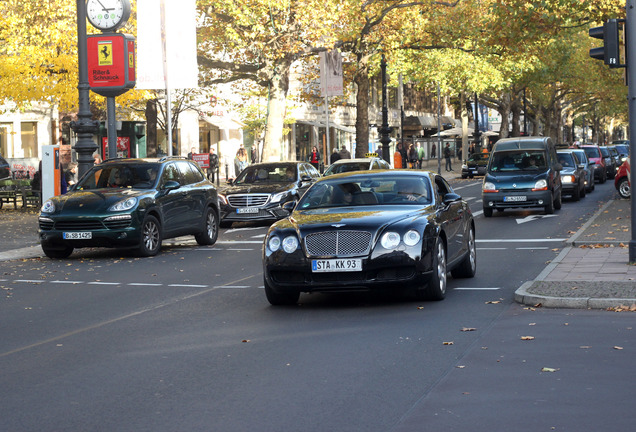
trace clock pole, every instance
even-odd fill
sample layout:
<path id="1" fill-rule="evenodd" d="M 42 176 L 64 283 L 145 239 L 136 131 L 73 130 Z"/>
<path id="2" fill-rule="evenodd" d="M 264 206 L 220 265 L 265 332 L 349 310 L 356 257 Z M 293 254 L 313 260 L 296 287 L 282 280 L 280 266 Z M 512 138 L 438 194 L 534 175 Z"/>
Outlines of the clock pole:
<path id="1" fill-rule="evenodd" d="M 86 21 L 86 5 L 85 0 L 76 0 L 77 8 L 78 55 L 78 62 L 79 82 L 78 86 L 79 98 L 79 103 L 78 120 L 71 122 L 71 126 L 77 135 L 78 139 L 74 147 L 78 155 L 78 179 L 93 166 L 94 161 L 93 156 L 98 147 L 93 140 L 93 136 L 98 128 L 98 122 L 92 120 L 92 115 L 90 109 L 90 87 L 88 77 L 87 52 Z"/>

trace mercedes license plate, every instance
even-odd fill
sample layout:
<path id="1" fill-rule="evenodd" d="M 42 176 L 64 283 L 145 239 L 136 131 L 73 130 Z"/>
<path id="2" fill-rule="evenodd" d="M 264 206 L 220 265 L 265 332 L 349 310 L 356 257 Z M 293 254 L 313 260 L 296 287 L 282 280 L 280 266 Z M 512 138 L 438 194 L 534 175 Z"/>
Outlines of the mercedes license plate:
<path id="1" fill-rule="evenodd" d="M 343 272 L 362 271 L 362 259 L 326 259 L 322 260 L 312 260 L 312 272 Z"/>
<path id="2" fill-rule="evenodd" d="M 85 239 L 92 239 L 92 232 L 64 232 L 63 234 L 63 238 L 68 240 Z"/>
<path id="3" fill-rule="evenodd" d="M 527 197 L 525 196 L 505 196 L 504 198 L 504 202 L 522 202 L 527 200 Z"/>
<path id="4" fill-rule="evenodd" d="M 244 208 L 237 208 L 237 214 L 254 214 L 259 213 L 259 209 L 257 208 L 246 207 Z"/>

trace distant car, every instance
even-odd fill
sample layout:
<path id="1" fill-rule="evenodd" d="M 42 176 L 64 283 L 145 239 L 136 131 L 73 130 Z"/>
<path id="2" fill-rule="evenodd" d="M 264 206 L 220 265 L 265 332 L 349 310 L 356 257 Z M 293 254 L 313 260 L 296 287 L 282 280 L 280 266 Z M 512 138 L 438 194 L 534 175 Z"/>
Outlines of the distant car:
<path id="1" fill-rule="evenodd" d="M 583 165 L 586 172 L 586 182 L 585 180 L 586 188 L 586 193 L 594 192 L 595 186 L 595 163 L 589 160 L 584 150 L 576 148 L 573 148 L 569 150 L 576 155 L 578 160 Z"/>
<path id="2" fill-rule="evenodd" d="M 211 245 L 216 242 L 218 234 L 219 213 L 217 192 L 213 184 L 206 179 L 198 164 L 188 160 L 173 158 L 157 159 L 112 159 L 94 166 L 65 194 L 53 197 L 43 204 L 38 220 L 40 242 L 45 255 L 51 258 L 67 258 L 75 248 L 96 247 L 135 248 L 141 256 L 152 256 L 158 254 L 163 239 L 193 234 L 199 245 Z"/>
<path id="3" fill-rule="evenodd" d="M 599 146 L 602 155 L 603 155 L 607 178 L 614 179 L 616 173 L 617 167 L 616 160 L 611 151 L 608 147 L 604 146 Z"/>
<path id="4" fill-rule="evenodd" d="M 324 171 L 323 176 L 327 176 L 346 172 L 357 171 L 364 171 L 376 169 L 391 169 L 391 165 L 384 160 L 378 157 L 373 157 L 369 158 L 341 159 L 332 164 Z"/>
<path id="5" fill-rule="evenodd" d="M 595 163 L 595 180 L 597 180 L 602 184 L 606 182 L 607 178 L 607 173 L 604 158 L 598 145 L 592 144 L 584 144 L 579 147 L 584 150 L 588 158 Z"/>
<path id="6" fill-rule="evenodd" d="M 571 195 L 574 201 L 578 201 L 582 197 L 586 196 L 586 179 L 587 173 L 584 165 L 578 159 L 575 153 L 571 150 L 559 150 L 557 153 L 558 160 L 562 167 L 561 173 L 562 189 L 562 193 L 565 195 Z"/>
<path id="7" fill-rule="evenodd" d="M 630 150 L 629 143 L 625 144 L 613 144 L 611 147 L 615 148 L 619 155 L 618 166 L 624 162 L 629 156 Z"/>
<path id="8" fill-rule="evenodd" d="M 546 214 L 551 214 L 562 207 L 562 185 L 560 173 L 561 167 L 558 163 L 555 145 L 550 137 L 521 137 L 501 139 L 494 144 L 482 186 L 482 201 L 484 217 L 492 217 L 494 210 L 503 211 L 508 208 L 543 208 Z"/>
<path id="9" fill-rule="evenodd" d="M 10 166 L 6 160 L 1 156 L 0 157 L 0 180 L 2 180 L 11 178 L 11 173 Z"/>
<path id="10" fill-rule="evenodd" d="M 470 155 L 468 159 L 462 164 L 462 168 L 461 177 L 465 179 L 468 177 L 472 178 L 477 175 L 481 176 L 485 175 L 488 162 L 490 155 L 489 153 L 475 153 Z"/>
<path id="11" fill-rule="evenodd" d="M 455 277 L 473 277 L 476 271 L 475 226 L 470 208 L 442 177 L 432 172 L 400 169 L 348 173 L 324 177 L 313 185 L 301 199 L 290 216 L 272 225 L 264 239 L 263 254 L 264 287 L 267 299 L 273 305 L 289 305 L 297 303 L 301 292 L 333 292 L 412 289 L 416 296 L 421 299 L 442 300 L 446 294 L 448 270 Z"/>
<path id="12" fill-rule="evenodd" d="M 289 215 L 289 211 L 283 208 L 284 204 L 290 201 L 297 202 L 309 187 L 320 178 L 320 174 L 311 164 L 304 162 L 272 162 L 253 164 L 244 169 L 230 185 L 219 193 L 219 198 L 221 213 L 221 227 L 229 227 L 235 222 L 276 221 Z"/>
<path id="13" fill-rule="evenodd" d="M 631 197 L 631 174 L 629 158 L 620 166 L 614 181 L 615 185 L 618 192 L 621 197 L 627 199 Z"/>

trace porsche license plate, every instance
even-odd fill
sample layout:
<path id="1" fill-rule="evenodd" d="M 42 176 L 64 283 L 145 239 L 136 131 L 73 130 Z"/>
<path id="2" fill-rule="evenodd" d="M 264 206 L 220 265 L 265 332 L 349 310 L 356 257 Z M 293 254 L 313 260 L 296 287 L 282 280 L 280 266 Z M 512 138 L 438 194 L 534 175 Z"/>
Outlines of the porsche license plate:
<path id="1" fill-rule="evenodd" d="M 522 202 L 527 200 L 527 197 L 525 196 L 505 196 L 504 198 L 504 202 Z"/>
<path id="2" fill-rule="evenodd" d="M 63 238 L 66 239 L 70 240 L 83 239 L 92 239 L 92 232 L 64 232 L 63 234 Z"/>
<path id="3" fill-rule="evenodd" d="M 237 214 L 255 214 L 259 212 L 259 209 L 257 208 L 246 207 L 244 208 L 237 208 Z"/>
<path id="4" fill-rule="evenodd" d="M 312 272 L 345 272 L 362 271 L 362 259 L 327 259 L 323 260 L 312 260 Z"/>

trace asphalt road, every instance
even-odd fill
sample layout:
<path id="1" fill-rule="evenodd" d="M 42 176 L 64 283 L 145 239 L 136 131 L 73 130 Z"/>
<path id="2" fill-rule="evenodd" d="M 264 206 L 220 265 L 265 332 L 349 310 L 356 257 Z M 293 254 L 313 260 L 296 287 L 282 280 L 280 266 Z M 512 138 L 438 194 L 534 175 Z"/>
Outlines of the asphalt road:
<path id="1" fill-rule="evenodd" d="M 0 431 L 59 431 L 82 430 L 127 431 L 389 431 L 598 430 L 611 424 L 614 431 L 633 428 L 634 373 L 634 315 L 599 311 L 535 310 L 513 303 L 514 291 L 525 281 L 533 279 L 560 250 L 565 239 L 578 229 L 614 191 L 610 181 L 578 203 L 568 202 L 552 218 L 533 211 L 497 213 L 487 220 L 480 213 L 479 180 L 458 180 L 454 184 L 476 213 L 478 269 L 475 279 L 449 280 L 449 292 L 445 301 L 418 303 L 409 298 L 360 295 L 302 295 L 300 306 L 276 308 L 268 305 L 263 291 L 260 252 L 265 226 L 246 226 L 224 231 L 215 247 L 200 247 L 192 240 L 165 243 L 159 256 L 143 259 L 108 250 L 78 250 L 67 260 L 29 259 L 0 262 Z M 27 223 L 25 237 L 33 235 Z"/>

